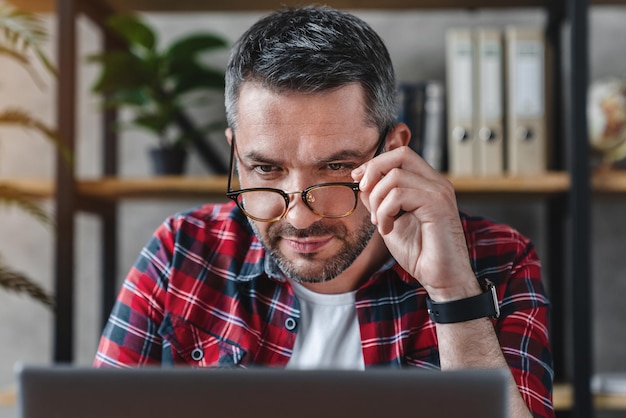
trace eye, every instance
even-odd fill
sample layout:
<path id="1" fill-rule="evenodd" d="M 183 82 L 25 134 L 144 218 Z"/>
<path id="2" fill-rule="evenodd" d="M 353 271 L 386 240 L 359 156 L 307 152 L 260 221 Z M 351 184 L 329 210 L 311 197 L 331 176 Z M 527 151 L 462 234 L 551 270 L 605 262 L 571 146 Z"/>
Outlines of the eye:
<path id="1" fill-rule="evenodd" d="M 352 170 L 354 168 L 354 164 L 342 162 L 343 163 L 331 163 L 327 164 L 328 169 L 332 171 Z"/>
<path id="2" fill-rule="evenodd" d="M 252 165 L 251 169 L 261 174 L 267 174 L 275 172 L 279 169 L 275 166 L 274 165 L 264 164 L 263 165 L 259 164 L 260 165 Z"/>

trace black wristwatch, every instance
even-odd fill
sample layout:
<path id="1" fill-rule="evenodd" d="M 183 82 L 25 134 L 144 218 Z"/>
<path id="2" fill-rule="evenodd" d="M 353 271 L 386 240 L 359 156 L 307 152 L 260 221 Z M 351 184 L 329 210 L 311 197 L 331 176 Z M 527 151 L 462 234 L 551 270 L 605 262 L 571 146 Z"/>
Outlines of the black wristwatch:
<path id="1" fill-rule="evenodd" d="M 485 317 L 491 317 L 496 319 L 500 316 L 500 311 L 495 286 L 491 281 L 486 280 L 484 286 L 485 292 L 479 295 L 463 299 L 446 302 L 434 302 L 427 295 L 427 306 L 430 317 L 435 323 L 439 323 L 446 324 L 463 322 Z"/>

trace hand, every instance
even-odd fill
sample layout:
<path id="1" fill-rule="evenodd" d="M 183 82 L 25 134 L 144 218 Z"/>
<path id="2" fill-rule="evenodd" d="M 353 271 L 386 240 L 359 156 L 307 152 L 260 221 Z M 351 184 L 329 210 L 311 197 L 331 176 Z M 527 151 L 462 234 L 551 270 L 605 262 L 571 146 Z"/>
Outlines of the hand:
<path id="1" fill-rule="evenodd" d="M 384 153 L 369 161 L 353 171 L 353 179 L 359 182 L 361 191 L 360 198 L 371 214 L 371 222 L 375 224 L 387 247 L 398 263 L 410 274 L 422 284 L 433 300 L 442 301 L 459 299 L 479 294 L 480 288 L 471 268 L 464 233 L 459 216 L 454 189 L 451 183 L 408 147 L 401 146 Z"/>

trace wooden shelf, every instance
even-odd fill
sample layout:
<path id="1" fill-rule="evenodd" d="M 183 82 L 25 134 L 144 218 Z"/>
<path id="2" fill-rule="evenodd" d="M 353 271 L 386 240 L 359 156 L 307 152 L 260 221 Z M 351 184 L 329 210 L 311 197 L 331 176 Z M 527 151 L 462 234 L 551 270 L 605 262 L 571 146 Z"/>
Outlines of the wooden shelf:
<path id="1" fill-rule="evenodd" d="M 169 0 L 99 0 L 104 4 L 118 11 L 147 11 L 180 12 L 215 11 L 266 11 L 278 9 L 282 4 L 295 6 L 304 4 L 297 0 L 233 0 L 229 1 Z M 432 9 L 442 9 L 511 8 L 546 8 L 546 0 L 510 0 L 506 1 L 496 0 L 389 0 L 382 2 L 378 0 L 330 0 L 324 4 L 342 9 L 381 10 Z M 24 10 L 35 12 L 53 12 L 55 8 L 55 0 L 11 0 L 11 3 Z M 82 0 L 90 2 L 95 0 Z"/>
<path id="2" fill-rule="evenodd" d="M 180 198 L 189 198 L 226 199 L 227 176 L 204 176 L 200 177 L 184 176 L 178 177 L 161 176 L 146 178 L 104 178 L 93 180 L 80 181 L 77 186 L 79 195 L 90 198 L 109 200 L 118 200 L 132 198 L 161 198 L 165 199 Z"/>
<path id="3" fill-rule="evenodd" d="M 117 11 L 166 12 L 231 11 L 267 11 L 276 9 L 282 5 L 301 5 L 302 1 L 294 0 L 233 0 L 229 1 L 169 0 L 99 0 L 105 4 Z M 324 4 L 343 9 L 378 10 L 438 9 L 515 8 L 544 8 L 548 6 L 545 0 L 430 0 L 387 0 L 383 3 L 379 0 L 330 0 Z M 55 11 L 55 0 L 11 0 L 11 3 L 23 10 L 34 12 L 50 13 Z M 592 0 L 593 5 L 626 5 L 626 0 Z"/>
<path id="4" fill-rule="evenodd" d="M 163 176 L 159 177 L 131 178 L 106 178 L 78 181 L 77 186 L 78 194 L 83 197 L 115 201 L 126 199 L 159 199 L 200 198 L 224 200 L 227 182 L 227 176 Z M 545 196 L 569 192 L 570 180 L 567 172 L 550 172 L 543 175 L 512 177 L 449 177 L 459 195 L 474 195 Z M 52 180 L 24 178 L 26 179 L 0 179 L 0 196 L 8 196 L 7 190 L 14 190 L 29 198 L 54 198 L 54 186 Z M 615 195 L 626 194 L 626 171 L 613 170 L 593 173 L 592 188 L 597 195 Z"/>
<path id="5" fill-rule="evenodd" d="M 595 409 L 602 410 L 611 409 L 615 409 L 619 410 L 626 409 L 626 394 L 613 394 L 597 393 L 593 395 L 593 402 Z M 553 392 L 553 404 L 555 410 L 570 410 L 573 406 L 573 387 L 569 384 L 555 384 Z"/>
<path id="6" fill-rule="evenodd" d="M 0 197 L 6 197 L 11 195 L 16 192 L 25 197 L 30 198 L 49 198 L 54 196 L 54 186 L 52 180 L 40 179 L 32 179 L 25 178 L 21 179 L 0 179 Z"/>
<path id="7" fill-rule="evenodd" d="M 176 198 L 187 198 L 226 199 L 227 176 L 206 176 L 200 177 L 184 176 L 182 177 L 121 178 L 106 178 L 80 181 L 77 185 L 79 195 L 88 198 L 109 200 L 159 198 L 165 199 Z M 556 172 L 538 176 L 518 177 L 486 177 L 482 178 L 468 177 L 454 177 L 450 179 L 459 194 L 479 194 L 544 195 L 548 195 L 567 192 L 569 187 L 569 179 L 567 174 L 563 172 Z"/>
<path id="8" fill-rule="evenodd" d="M 626 193 L 626 170 L 598 170 L 592 174 L 592 190 L 597 194 L 617 194 Z"/>
<path id="9" fill-rule="evenodd" d="M 449 177 L 456 190 L 457 194 L 494 195 L 532 195 L 543 196 L 568 192 L 570 185 L 569 175 L 565 172 L 549 172 L 541 175 L 525 176 L 517 176 L 513 177 L 505 176 L 471 177 Z"/>

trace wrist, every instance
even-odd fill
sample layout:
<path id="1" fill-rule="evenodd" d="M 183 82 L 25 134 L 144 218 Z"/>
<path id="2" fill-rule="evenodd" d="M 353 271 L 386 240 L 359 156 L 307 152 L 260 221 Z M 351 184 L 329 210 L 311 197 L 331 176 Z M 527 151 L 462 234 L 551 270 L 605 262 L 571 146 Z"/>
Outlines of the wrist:
<path id="1" fill-rule="evenodd" d="M 440 303 L 453 301 L 468 298 L 482 294 L 484 291 L 476 278 L 472 274 L 471 278 L 466 281 L 466 285 L 462 286 L 439 288 L 426 288 L 429 297 L 432 301 Z"/>
<path id="2" fill-rule="evenodd" d="M 464 322 L 485 317 L 498 318 L 500 314 L 499 304 L 494 284 L 486 279 L 484 291 L 480 294 L 450 301 L 442 302 L 438 302 L 431 299 L 430 295 L 427 296 L 427 306 L 430 317 L 433 322 L 446 324 Z"/>

